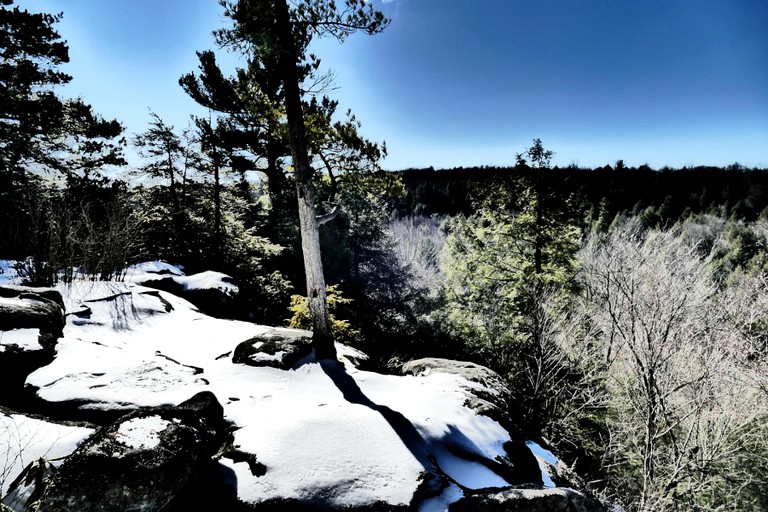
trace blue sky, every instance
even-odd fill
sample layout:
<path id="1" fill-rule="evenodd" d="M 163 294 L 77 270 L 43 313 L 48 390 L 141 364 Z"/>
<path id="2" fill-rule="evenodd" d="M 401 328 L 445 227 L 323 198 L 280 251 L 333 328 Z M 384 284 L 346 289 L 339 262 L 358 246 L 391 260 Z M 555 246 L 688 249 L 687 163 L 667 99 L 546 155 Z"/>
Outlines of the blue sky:
<path id="1" fill-rule="evenodd" d="M 313 49 L 336 76 L 336 89 L 330 93 L 362 121 L 364 134 L 375 140 L 387 140 L 390 155 L 384 163 L 386 168 L 507 165 L 537 137 L 556 153 L 556 165 L 602 166 L 623 158 L 628 165 L 674 166 L 737 163 L 768 168 L 768 2 L 764 0 L 394 0 L 378 4 L 393 21 L 384 33 L 374 36 L 354 35 L 343 44 L 323 39 Z M 176 84 L 180 75 L 197 68 L 195 51 L 214 48 L 210 31 L 227 23 L 216 0 L 21 0 L 19 4 L 30 9 L 65 13 L 58 30 L 69 43 L 72 62 L 64 69 L 75 77 L 63 94 L 83 96 L 99 113 L 123 121 L 130 134 L 146 129 L 150 108 L 174 125 L 183 127 L 196 107 Z M 226 65 L 237 66 L 237 58 L 228 56 Z"/>

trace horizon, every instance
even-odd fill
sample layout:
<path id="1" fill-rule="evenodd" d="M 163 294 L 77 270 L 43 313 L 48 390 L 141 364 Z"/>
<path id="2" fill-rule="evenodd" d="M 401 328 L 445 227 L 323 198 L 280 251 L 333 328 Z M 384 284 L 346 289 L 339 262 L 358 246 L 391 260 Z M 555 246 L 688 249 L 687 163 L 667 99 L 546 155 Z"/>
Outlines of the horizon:
<path id="1" fill-rule="evenodd" d="M 362 133 L 373 141 L 386 141 L 390 153 L 381 166 L 387 169 L 507 166 L 537 137 L 554 153 L 553 166 L 604 167 L 622 159 L 628 167 L 675 168 L 702 166 L 764 168 L 768 166 L 768 43 L 765 26 L 768 4 L 749 0 L 698 2 L 691 0 L 616 5 L 608 0 L 579 3 L 557 0 L 539 4 L 493 0 L 482 10 L 465 3 L 430 0 L 377 0 L 374 4 L 393 21 L 379 36 L 354 35 L 342 44 L 326 39 L 313 43 L 312 49 L 337 79 L 330 96 L 340 101 L 340 113 L 350 108 L 362 123 Z M 122 122 L 128 138 L 148 128 L 150 109 L 181 130 L 191 115 L 205 113 L 177 86 L 180 75 L 198 69 L 195 52 L 214 48 L 226 74 L 245 62 L 240 57 L 215 48 L 210 31 L 227 25 L 221 8 L 215 0 L 181 0 L 96 3 L 88 0 L 71 0 L 63 6 L 54 0 L 17 0 L 20 9 L 64 14 L 55 28 L 69 45 L 71 62 L 60 68 L 74 79 L 60 91 L 67 97 L 82 97 L 99 115 Z M 131 147 L 125 154 L 135 167 L 138 156 Z"/>

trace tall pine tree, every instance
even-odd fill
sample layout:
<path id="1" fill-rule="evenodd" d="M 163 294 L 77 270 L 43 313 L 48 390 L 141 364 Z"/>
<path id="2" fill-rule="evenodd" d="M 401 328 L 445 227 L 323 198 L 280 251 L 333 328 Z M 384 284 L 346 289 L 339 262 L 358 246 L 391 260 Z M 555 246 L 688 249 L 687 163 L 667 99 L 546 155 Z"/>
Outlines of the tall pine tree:
<path id="1" fill-rule="evenodd" d="M 104 166 L 125 164 L 121 154 L 125 141 L 119 137 L 124 129 L 117 121 L 105 121 L 80 99 L 61 99 L 54 89 L 68 83 L 72 78 L 58 68 L 69 61 L 68 48 L 54 27 L 61 15 L 28 12 L 13 5 L 13 0 L 0 0 L 0 116 L 0 211 L 5 212 L 0 221 L 0 252 L 7 257 L 23 257 L 29 249 L 24 235 L 35 198 L 34 192 L 39 176 L 49 173 L 86 178 L 98 174 Z"/>
<path id="2" fill-rule="evenodd" d="M 331 36 L 341 40 L 357 30 L 373 35 L 384 29 L 388 22 L 383 15 L 361 0 L 345 0 L 344 7 L 339 9 L 332 0 L 303 0 L 291 8 L 285 0 L 241 0 L 236 3 L 226 3 L 226 13 L 234 20 L 234 27 L 217 33 L 218 41 L 238 48 L 249 56 L 250 85 L 258 88 L 257 93 L 269 108 L 264 109 L 267 119 L 276 114 L 280 126 L 268 126 L 281 136 L 291 160 L 299 214 L 300 231 L 309 306 L 313 323 L 314 347 L 318 358 L 336 358 L 328 312 L 325 281 L 320 251 L 319 225 L 332 219 L 336 209 L 328 215 L 318 216 L 318 202 L 314 181 L 318 174 L 312 165 L 312 157 L 321 155 L 322 140 L 331 128 L 328 123 L 337 104 L 329 100 L 309 101 L 305 99 L 304 81 L 315 73 L 320 62 L 308 52 L 308 45 L 314 37 Z M 359 162 L 369 159 L 364 154 L 366 148 L 377 159 L 375 146 L 361 145 L 354 119 L 349 119 L 348 130 L 338 129 L 339 134 L 357 137 L 348 139 L 347 148 L 360 154 Z M 186 78 L 186 87 L 194 93 L 203 91 L 192 81 Z M 325 162 L 331 172 L 331 159 L 326 157 Z M 320 119 L 325 120 L 325 124 L 314 124 Z M 200 84 L 206 84 L 201 77 Z"/>

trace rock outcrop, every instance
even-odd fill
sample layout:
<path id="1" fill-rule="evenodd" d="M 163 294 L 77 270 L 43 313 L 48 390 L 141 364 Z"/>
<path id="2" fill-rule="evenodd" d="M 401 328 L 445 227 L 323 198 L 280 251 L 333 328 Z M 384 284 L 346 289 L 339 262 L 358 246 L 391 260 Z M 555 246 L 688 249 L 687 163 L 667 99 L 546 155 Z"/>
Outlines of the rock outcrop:
<path id="1" fill-rule="evenodd" d="M 445 373 L 462 377 L 466 383 L 463 387 L 466 392 L 465 406 L 479 414 L 495 420 L 509 432 L 510 440 L 503 445 L 507 456 L 494 461 L 504 469 L 504 478 L 512 484 L 530 483 L 541 485 L 542 481 L 540 469 L 536 459 L 524 442 L 514 422 L 510 420 L 509 411 L 511 407 L 511 395 L 503 379 L 495 372 L 486 367 L 469 362 L 437 358 L 424 358 L 405 363 L 401 370 L 404 375 L 428 375 L 432 373 Z"/>
<path id="2" fill-rule="evenodd" d="M 133 280 L 138 284 L 176 295 L 188 301 L 198 308 L 203 313 L 218 318 L 235 318 L 241 315 L 235 301 L 238 291 L 231 277 L 218 272 L 208 271 L 202 273 L 186 276 L 167 275 Z"/>
<path id="3" fill-rule="evenodd" d="M 271 367 L 288 370 L 299 361 L 311 353 L 311 333 L 306 331 L 283 329 L 274 329 L 242 342 L 235 349 L 232 358 L 233 363 L 257 367 Z"/>
<path id="4" fill-rule="evenodd" d="M 569 488 L 552 488 L 548 489 L 512 489 L 499 492 L 469 496 L 463 498 L 450 506 L 449 512 L 605 512 L 606 508 L 596 500 L 585 494 Z"/>
<path id="5" fill-rule="evenodd" d="M 88 511 L 149 511 L 162 510 L 187 492 L 202 470 L 210 464 L 210 457 L 220 450 L 226 439 L 226 423 L 223 418 L 223 408 L 211 392 L 202 392 L 175 407 L 159 407 L 144 409 L 127 415 L 116 422 L 99 430 L 79 447 L 64 463 L 54 475 L 43 496 L 39 510 L 43 512 Z"/>
<path id="6" fill-rule="evenodd" d="M 0 286 L 0 332 L 6 333 L 18 330 L 34 329 L 38 330 L 38 337 L 39 349 L 52 351 L 57 341 L 62 335 L 65 323 L 64 302 L 60 293 L 54 289 L 17 286 Z"/>
<path id="7" fill-rule="evenodd" d="M 56 343 L 62 335 L 65 322 L 64 302 L 60 293 L 54 289 L 17 286 L 0 286 L 0 388 L 2 392 L 0 403 L 16 410 L 22 410 L 30 397 L 23 391 L 27 374 L 53 361 Z"/>
<path id="8" fill-rule="evenodd" d="M 508 420 L 508 410 L 511 404 L 511 395 L 503 379 L 495 372 L 486 367 L 470 362 L 436 358 L 423 358 L 405 363 L 401 370 L 403 375 L 427 375 L 433 372 L 438 373 L 446 373 L 460 376 L 467 380 L 470 385 L 466 387 L 469 392 L 466 405 L 479 414 L 484 415 L 501 422 Z"/>
<path id="9" fill-rule="evenodd" d="M 541 447 L 530 449 L 509 416 L 515 405 L 503 378 L 489 369 L 475 364 L 441 359 L 421 359 L 404 366 L 405 377 L 362 370 L 366 355 L 338 344 L 339 361 L 314 361 L 310 333 L 211 318 L 166 292 L 145 289 L 130 283 L 93 283 L 64 292 L 70 311 L 65 337 L 56 345 L 35 342 L 38 351 L 57 355 L 53 362 L 27 376 L 28 389 L 36 389 L 46 418 L 83 419 L 85 412 L 104 428 L 72 441 L 56 458 L 70 454 L 56 470 L 44 455 L 29 455 L 39 462 L 19 478 L 52 472 L 40 502 L 42 511 L 137 510 L 343 510 L 372 512 L 423 509 L 434 510 L 553 510 L 586 511 L 599 510 L 585 493 L 568 489 L 543 489 L 551 485 L 568 485 L 546 468 L 559 462 Z M 21 293 L 1 300 L 18 308 L 53 300 L 37 293 L 38 299 Z M 156 406 L 179 401 L 206 389 L 178 406 Z M 56 443 L 59 437 L 51 426 L 45 435 Z M 38 331 L 53 332 L 49 324 L 41 321 Z M 207 278 L 193 286 L 209 286 Z"/>

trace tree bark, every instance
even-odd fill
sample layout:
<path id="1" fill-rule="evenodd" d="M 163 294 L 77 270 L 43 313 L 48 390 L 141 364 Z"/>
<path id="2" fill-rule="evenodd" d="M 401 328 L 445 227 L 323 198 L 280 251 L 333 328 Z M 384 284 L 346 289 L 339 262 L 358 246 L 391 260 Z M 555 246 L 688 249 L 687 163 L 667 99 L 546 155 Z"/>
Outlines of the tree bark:
<path id="1" fill-rule="evenodd" d="M 313 325 L 313 345 L 317 359 L 336 359 L 336 354 L 327 303 L 326 288 L 320 251 L 319 228 L 316 216 L 313 171 L 309 161 L 301 96 L 297 66 L 297 49 L 293 38 L 288 6 L 285 0 L 276 0 L 275 5 L 275 20 L 281 53 L 279 61 L 283 81 L 289 138 L 297 192 L 301 240 L 306 276 L 308 303 Z"/>

